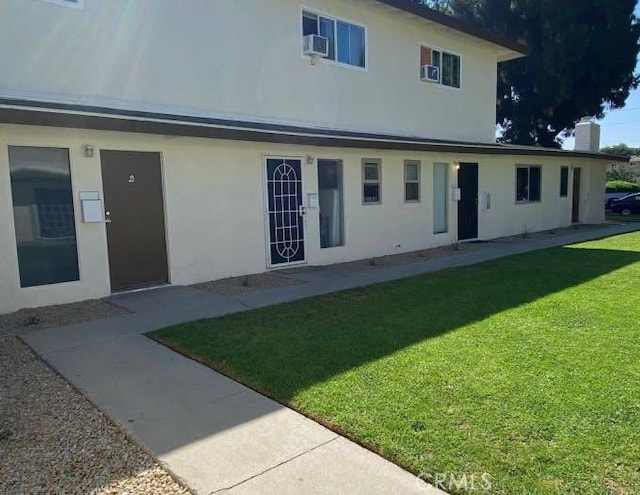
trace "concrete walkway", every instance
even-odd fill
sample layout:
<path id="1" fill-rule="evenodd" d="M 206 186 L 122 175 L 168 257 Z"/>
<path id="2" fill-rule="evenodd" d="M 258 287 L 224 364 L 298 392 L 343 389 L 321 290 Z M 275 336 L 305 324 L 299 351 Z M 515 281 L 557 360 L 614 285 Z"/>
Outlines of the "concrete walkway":
<path id="1" fill-rule="evenodd" d="M 410 494 L 441 493 L 395 465 L 347 440 L 314 422 L 239 384 L 146 338 L 143 333 L 168 325 L 227 314 L 336 291 L 484 261 L 518 253 L 639 230 L 638 225 L 611 225 L 577 231 L 569 235 L 511 243 L 489 243 L 472 252 L 400 266 L 353 272 L 337 266 L 295 271 L 286 275 L 307 282 L 299 285 L 226 297 L 184 287 L 172 287 L 114 296 L 110 299 L 135 313 L 82 324 L 25 334 L 21 338 L 47 362 L 87 396 L 114 421 L 120 424 L 146 446 L 161 463 L 197 493 L 262 494 L 319 494 L 323 493 Z"/>

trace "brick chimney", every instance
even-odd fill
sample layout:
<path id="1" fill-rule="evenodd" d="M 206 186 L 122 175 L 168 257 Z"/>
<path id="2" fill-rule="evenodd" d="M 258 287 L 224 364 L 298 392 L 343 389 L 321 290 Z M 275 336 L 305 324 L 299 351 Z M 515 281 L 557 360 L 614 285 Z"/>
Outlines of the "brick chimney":
<path id="1" fill-rule="evenodd" d="M 598 152 L 600 149 L 600 126 L 598 123 L 594 122 L 592 117 L 583 117 L 579 123 L 575 126 L 575 145 L 574 149 L 577 151 L 583 151 Z"/>

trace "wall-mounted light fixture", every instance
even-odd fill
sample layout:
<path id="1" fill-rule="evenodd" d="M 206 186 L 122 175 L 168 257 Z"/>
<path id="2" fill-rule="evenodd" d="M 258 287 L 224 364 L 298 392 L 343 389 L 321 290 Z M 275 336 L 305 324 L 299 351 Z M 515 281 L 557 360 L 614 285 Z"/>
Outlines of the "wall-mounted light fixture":
<path id="1" fill-rule="evenodd" d="M 94 156 L 94 146 L 89 144 L 86 144 L 83 146 L 85 158 L 86 157 L 91 158 Z"/>
<path id="2" fill-rule="evenodd" d="M 460 163 L 458 162 L 454 162 L 456 171 L 460 171 L 461 167 Z"/>
<path id="3" fill-rule="evenodd" d="M 306 162 L 308 165 L 312 165 L 314 162 L 314 160 L 313 156 L 309 155 L 307 155 L 306 158 Z"/>

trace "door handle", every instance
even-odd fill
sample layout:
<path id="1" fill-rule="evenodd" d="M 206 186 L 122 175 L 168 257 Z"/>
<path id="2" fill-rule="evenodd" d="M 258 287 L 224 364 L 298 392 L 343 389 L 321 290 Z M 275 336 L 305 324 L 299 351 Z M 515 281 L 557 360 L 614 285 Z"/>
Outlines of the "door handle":
<path id="1" fill-rule="evenodd" d="M 109 211 L 106 211 L 105 214 L 105 223 L 107 223 L 107 224 L 112 222 L 112 219 L 110 218 L 111 214 Z"/>

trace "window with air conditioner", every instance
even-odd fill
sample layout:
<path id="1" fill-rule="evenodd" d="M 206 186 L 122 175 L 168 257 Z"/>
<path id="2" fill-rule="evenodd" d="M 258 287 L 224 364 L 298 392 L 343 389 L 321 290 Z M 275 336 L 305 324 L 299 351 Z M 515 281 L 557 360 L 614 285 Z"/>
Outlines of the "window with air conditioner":
<path id="1" fill-rule="evenodd" d="M 420 46 L 420 76 L 422 81 L 428 82 L 459 89 L 461 86 L 461 56 L 437 49 L 425 46 Z"/>
<path id="2" fill-rule="evenodd" d="M 303 40 L 312 35 L 320 36 L 327 39 L 327 54 L 324 58 L 342 64 L 366 69 L 366 28 L 356 24 L 308 11 L 302 11 L 302 28 Z"/>

